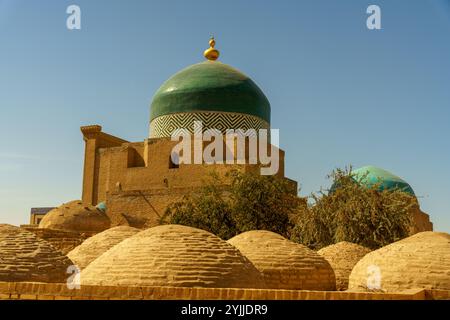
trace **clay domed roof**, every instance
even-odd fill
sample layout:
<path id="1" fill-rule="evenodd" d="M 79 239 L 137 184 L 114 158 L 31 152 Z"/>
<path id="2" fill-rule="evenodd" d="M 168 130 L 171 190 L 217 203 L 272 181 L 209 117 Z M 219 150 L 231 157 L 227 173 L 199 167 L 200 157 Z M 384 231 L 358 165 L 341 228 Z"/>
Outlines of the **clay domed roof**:
<path id="1" fill-rule="evenodd" d="M 69 259 L 44 240 L 38 238 L 32 233 L 23 229 L 10 225 L 0 224 L 0 281 L 11 282 L 65 282 L 68 277 L 67 268 L 73 264 Z"/>
<path id="2" fill-rule="evenodd" d="M 349 290 L 357 291 L 376 290 L 390 292 L 421 288 L 438 289 L 450 290 L 450 235 L 446 233 L 430 232 L 422 232 L 396 242 L 369 253 L 357 263 L 353 269 L 349 279 Z"/>
<path id="3" fill-rule="evenodd" d="M 257 288 L 265 287 L 259 271 L 235 248 L 211 233 L 198 229 L 177 225 L 163 225 L 144 230 L 116 245 L 88 265 L 81 273 L 81 283 L 87 285 L 117 285 L 140 286 L 172 286 L 176 287 Z"/>
<path id="4" fill-rule="evenodd" d="M 68 231 L 81 232 L 100 232 L 110 227 L 110 221 L 106 214 L 93 206 L 85 205 L 80 200 L 76 200 L 62 205 L 52 210 L 44 216 L 39 225 L 39 228 Z"/>
<path id="5" fill-rule="evenodd" d="M 325 247 L 317 252 L 324 257 L 331 265 L 335 273 L 336 279 L 336 290 L 346 290 L 348 287 L 348 281 L 351 271 L 358 261 L 362 259 L 365 255 L 371 251 L 371 250 L 367 248 L 360 245 L 344 241 Z"/>
<path id="6" fill-rule="evenodd" d="M 127 226 L 119 226 L 104 231 L 93 236 L 84 241 L 83 243 L 72 250 L 66 255 L 82 270 L 90 263 L 112 247 L 140 231 L 139 229 Z"/>
<path id="7" fill-rule="evenodd" d="M 275 233 L 267 231 L 249 231 L 236 236 L 227 241 L 234 246 L 255 265 L 255 267 L 263 273 L 267 288 L 280 289 L 326 290 L 335 290 L 335 278 L 334 273 L 329 263 L 320 255 L 305 246 L 290 241 Z"/>

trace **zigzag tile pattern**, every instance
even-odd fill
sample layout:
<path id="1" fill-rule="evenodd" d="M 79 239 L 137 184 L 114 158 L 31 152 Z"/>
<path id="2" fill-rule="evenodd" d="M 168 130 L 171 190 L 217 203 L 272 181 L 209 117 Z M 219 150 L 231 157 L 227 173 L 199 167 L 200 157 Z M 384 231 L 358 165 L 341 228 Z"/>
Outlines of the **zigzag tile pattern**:
<path id="1" fill-rule="evenodd" d="M 181 128 L 186 129 L 191 133 L 194 133 L 194 121 L 201 121 L 202 123 L 203 131 L 210 129 L 219 129 L 224 135 L 227 129 L 242 129 L 244 130 L 253 129 L 257 130 L 262 129 L 269 129 L 270 125 L 264 120 L 258 117 L 245 114 L 235 113 L 213 112 L 197 112 L 193 113 L 179 113 L 161 116 L 150 122 L 150 138 L 155 138 L 170 137 L 173 132 Z"/>

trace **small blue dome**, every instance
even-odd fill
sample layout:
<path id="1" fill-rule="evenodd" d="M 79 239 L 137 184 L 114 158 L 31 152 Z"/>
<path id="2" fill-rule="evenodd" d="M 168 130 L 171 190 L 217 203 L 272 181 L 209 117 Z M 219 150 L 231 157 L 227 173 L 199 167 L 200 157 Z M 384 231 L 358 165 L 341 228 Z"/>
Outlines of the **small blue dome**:
<path id="1" fill-rule="evenodd" d="M 369 187 L 380 183 L 379 190 L 400 190 L 413 196 L 416 196 L 411 186 L 405 181 L 399 177 L 383 169 L 377 167 L 371 166 L 365 166 L 351 172 L 356 180 L 361 181 L 363 184 Z"/>
<path id="2" fill-rule="evenodd" d="M 107 207 L 106 206 L 106 202 L 102 202 L 100 203 L 95 207 L 99 210 L 103 212 L 106 212 Z"/>
<path id="3" fill-rule="evenodd" d="M 377 167 L 371 166 L 365 166 L 355 170 L 352 170 L 351 174 L 354 180 L 369 188 L 379 183 L 379 190 L 400 190 L 415 197 L 414 191 L 410 185 L 405 181 L 399 177 L 393 174 L 386 170 Z M 339 182 L 334 182 L 328 192 L 332 193 L 339 188 Z"/>

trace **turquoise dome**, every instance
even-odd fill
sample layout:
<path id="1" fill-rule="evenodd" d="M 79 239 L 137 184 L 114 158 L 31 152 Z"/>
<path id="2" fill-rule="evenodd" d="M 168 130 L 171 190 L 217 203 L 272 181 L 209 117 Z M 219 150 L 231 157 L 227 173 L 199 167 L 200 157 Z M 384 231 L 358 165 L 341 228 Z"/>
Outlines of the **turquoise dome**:
<path id="1" fill-rule="evenodd" d="M 354 176 L 355 180 L 360 181 L 365 185 L 369 187 L 379 183 L 380 185 L 379 190 L 401 190 L 413 196 L 416 196 L 411 186 L 405 181 L 399 177 L 381 168 L 376 167 L 372 166 L 365 166 L 351 172 Z"/>
<path id="2" fill-rule="evenodd" d="M 162 85 L 154 96 L 151 106 L 151 121 L 161 116 L 179 113 L 212 112 L 217 112 L 236 113 L 249 115 L 257 117 L 270 124 L 270 103 L 259 87 L 248 77 L 235 68 L 217 61 L 206 61 L 188 67 L 175 74 Z"/>
<path id="3" fill-rule="evenodd" d="M 103 212 L 106 212 L 107 207 L 106 206 L 106 202 L 101 202 L 97 204 L 96 208 Z"/>

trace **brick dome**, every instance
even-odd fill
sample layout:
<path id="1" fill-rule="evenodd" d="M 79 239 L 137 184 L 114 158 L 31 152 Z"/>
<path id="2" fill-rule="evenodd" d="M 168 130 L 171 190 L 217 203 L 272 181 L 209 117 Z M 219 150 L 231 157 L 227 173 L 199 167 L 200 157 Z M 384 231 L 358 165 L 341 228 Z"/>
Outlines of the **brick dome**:
<path id="1" fill-rule="evenodd" d="M 317 252 L 322 256 L 329 262 L 333 269 L 335 273 L 336 279 L 336 290 L 347 290 L 348 286 L 348 282 L 351 271 L 358 261 L 362 259 L 365 255 L 371 251 L 371 250 L 363 246 L 348 242 L 345 241 L 325 247 Z"/>
<path id="2" fill-rule="evenodd" d="M 249 231 L 236 236 L 227 241 L 240 250 L 242 254 L 248 258 L 263 275 L 268 288 L 276 289 L 309 290 L 335 290 L 335 275 L 329 263 L 320 255 L 303 245 L 292 242 L 275 233 L 267 231 Z"/>
<path id="3" fill-rule="evenodd" d="M 39 224 L 39 228 L 78 232 L 100 232 L 110 227 L 110 221 L 105 213 L 93 206 L 83 204 L 80 200 L 75 200 L 60 206 L 52 210 L 46 214 Z"/>
<path id="4" fill-rule="evenodd" d="M 203 230 L 177 225 L 162 225 L 142 231 L 118 244 L 89 264 L 81 273 L 81 283 L 85 285 L 108 285 L 149 286 L 237 288 L 260 288 L 264 287 L 262 276 L 249 260 L 241 255 L 239 251 L 231 245 L 212 234 Z"/>
<path id="5" fill-rule="evenodd" d="M 85 268 L 94 260 L 108 250 L 124 240 L 134 235 L 140 231 L 139 229 L 127 226 L 119 226 L 104 231 L 93 236 L 84 241 L 83 243 L 72 250 L 67 255 L 81 270 Z"/>
<path id="6" fill-rule="evenodd" d="M 0 224 L 0 281 L 11 282 L 65 282 L 69 275 L 66 272 L 68 267 L 73 264 L 69 259 L 44 240 L 38 238 L 32 233 L 23 229 L 10 225 Z"/>
<path id="7" fill-rule="evenodd" d="M 439 289 L 450 290 L 450 235 L 446 233 L 430 232 L 422 232 L 396 242 L 369 253 L 355 265 L 349 279 L 349 290 L 360 291 L 375 290 L 389 292 L 420 288 Z"/>

